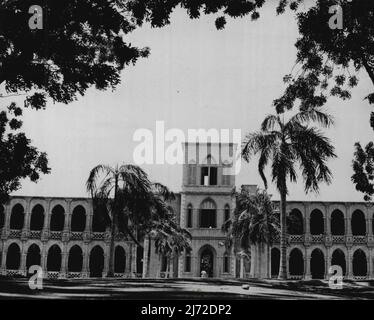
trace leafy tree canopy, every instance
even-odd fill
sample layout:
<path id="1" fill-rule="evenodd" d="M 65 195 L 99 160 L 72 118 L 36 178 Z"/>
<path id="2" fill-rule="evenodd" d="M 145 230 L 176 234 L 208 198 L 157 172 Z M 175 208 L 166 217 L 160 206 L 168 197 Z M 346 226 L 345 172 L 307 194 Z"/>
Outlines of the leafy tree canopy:
<path id="1" fill-rule="evenodd" d="M 33 0 L 5 0 L 0 3 L 0 84 L 5 83 L 5 89 L 10 94 L 27 93 L 26 106 L 30 106 L 36 109 L 45 108 L 47 98 L 51 98 L 54 102 L 69 103 L 75 100 L 78 95 L 84 95 L 87 89 L 93 86 L 101 90 L 110 88 L 114 89 L 120 82 L 120 71 L 124 69 L 126 65 L 136 62 L 138 58 L 148 56 L 148 48 L 135 48 L 123 38 L 137 26 L 132 18 L 127 16 L 124 6 L 125 1 L 91 0 L 66 0 L 62 1 L 46 0 L 39 4 L 43 8 L 42 17 L 42 23 L 43 29 L 31 29 L 28 22 L 32 16 L 29 12 L 29 8 L 37 3 Z"/>
<path id="2" fill-rule="evenodd" d="M 21 179 L 28 178 L 34 182 L 38 181 L 41 173 L 46 174 L 50 172 L 48 165 L 48 161 L 45 153 L 39 152 L 36 148 L 32 146 L 30 141 L 20 129 L 22 128 L 22 122 L 20 119 L 22 115 L 22 109 L 17 107 L 13 102 L 8 108 L 8 111 L 0 111 L 0 203 L 7 202 L 9 193 L 16 191 L 20 188 L 20 183 Z"/>

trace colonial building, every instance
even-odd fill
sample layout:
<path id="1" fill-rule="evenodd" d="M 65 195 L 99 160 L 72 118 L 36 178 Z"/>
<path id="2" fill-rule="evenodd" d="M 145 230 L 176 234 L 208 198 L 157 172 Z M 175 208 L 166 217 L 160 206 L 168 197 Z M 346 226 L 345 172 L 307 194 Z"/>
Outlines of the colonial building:
<path id="1" fill-rule="evenodd" d="M 46 277 L 51 278 L 101 277 L 106 274 L 108 267 L 108 261 L 110 233 L 102 228 L 94 219 L 91 199 L 86 199 L 12 197 L 10 201 L 0 212 L 0 228 L 2 229 L 0 247 L 1 255 L 1 274 L 11 276 L 26 275 L 31 265 L 40 265 Z M 136 257 L 136 246 L 130 241 L 119 235 L 115 242 L 116 276 L 124 276 L 131 272 L 136 273 L 137 264 Z"/>
<path id="2" fill-rule="evenodd" d="M 115 240 L 115 276 L 120 277 L 200 277 L 203 271 L 209 277 L 223 278 L 246 277 L 274 277 L 278 274 L 280 250 L 277 243 L 271 247 L 253 248 L 251 257 L 240 256 L 232 249 L 227 249 L 224 244 L 225 236 L 221 229 L 222 223 L 231 216 L 235 206 L 232 190 L 235 185 L 234 165 L 235 146 L 231 144 L 185 144 L 185 163 L 183 170 L 182 190 L 172 204 L 182 226 L 188 229 L 192 235 L 192 250 L 174 258 L 171 263 L 155 254 L 153 241 L 144 240 L 144 249 L 136 246 L 132 241 L 120 235 Z M 0 207 L 0 258 L 1 274 L 11 276 L 20 275 L 25 276 L 31 265 L 41 265 L 46 278 L 102 277 L 108 272 L 110 234 L 94 218 L 91 199 L 85 198 L 75 198 L 13 197 L 4 207 Z M 289 231 L 287 253 L 289 277 L 296 279 L 327 278 L 330 265 L 341 266 L 345 278 L 356 279 L 365 279 L 374 278 L 373 262 L 374 254 L 374 208 L 372 204 L 345 202 L 292 202 L 287 203 L 287 212 L 294 217 L 293 221 L 299 221 Z M 246 186 L 254 191 L 257 186 Z"/>

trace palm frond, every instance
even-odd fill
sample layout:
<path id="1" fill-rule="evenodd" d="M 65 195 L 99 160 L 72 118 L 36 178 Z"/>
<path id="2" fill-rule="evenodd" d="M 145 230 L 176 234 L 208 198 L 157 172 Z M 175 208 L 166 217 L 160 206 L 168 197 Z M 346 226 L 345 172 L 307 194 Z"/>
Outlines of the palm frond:
<path id="1" fill-rule="evenodd" d="M 306 124 L 313 122 L 323 127 L 327 128 L 333 125 L 334 123 L 334 118 L 329 114 L 323 111 L 319 110 L 315 108 L 311 108 L 311 109 L 299 112 L 290 119 L 288 123 L 291 124 L 295 123 Z"/>
<path id="2" fill-rule="evenodd" d="M 97 189 L 96 183 L 99 176 L 104 173 L 105 174 L 107 175 L 113 172 L 113 168 L 107 165 L 102 165 L 102 164 L 95 167 L 91 170 L 88 178 L 86 182 L 86 190 L 92 195 Z"/>
<path id="3" fill-rule="evenodd" d="M 276 125 L 278 125 L 278 129 L 279 129 L 281 125 L 279 115 L 267 115 L 263 121 L 261 125 L 261 130 L 265 132 L 272 131 L 275 129 L 276 129 Z"/>

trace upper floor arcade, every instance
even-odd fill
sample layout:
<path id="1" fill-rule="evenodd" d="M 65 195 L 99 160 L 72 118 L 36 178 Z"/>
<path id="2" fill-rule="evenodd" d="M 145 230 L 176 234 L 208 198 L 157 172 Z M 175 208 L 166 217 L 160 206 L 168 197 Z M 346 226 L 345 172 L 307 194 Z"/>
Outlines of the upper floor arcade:
<path id="1" fill-rule="evenodd" d="M 362 244 L 370 243 L 374 243 L 374 206 L 368 203 L 350 202 L 345 203 L 335 202 L 291 202 L 287 202 L 287 231 L 290 242 L 322 242 Z M 276 202 L 277 207 L 280 204 Z"/>
<path id="2" fill-rule="evenodd" d="M 105 226 L 100 219 L 98 215 L 94 214 L 91 199 L 85 198 L 46 198 L 34 197 L 12 197 L 10 201 L 4 206 L 0 204 L 0 225 L 1 235 L 3 239 L 10 238 L 34 238 L 38 239 L 44 237 L 51 238 L 57 240 L 63 240 L 64 236 L 72 240 L 84 240 L 84 236 L 96 240 L 104 240 L 106 231 Z"/>

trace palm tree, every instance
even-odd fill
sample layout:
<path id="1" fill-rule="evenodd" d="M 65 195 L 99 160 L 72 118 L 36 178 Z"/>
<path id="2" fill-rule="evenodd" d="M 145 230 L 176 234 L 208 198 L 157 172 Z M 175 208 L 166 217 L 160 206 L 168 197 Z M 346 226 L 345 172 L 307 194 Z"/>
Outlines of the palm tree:
<path id="1" fill-rule="evenodd" d="M 331 116 L 317 109 L 301 110 L 301 111 L 292 116 L 285 122 L 285 114 L 268 115 L 262 123 L 261 130 L 247 135 L 243 143 L 242 152 L 242 156 L 245 161 L 249 162 L 252 156 L 259 154 L 258 170 L 267 190 L 267 181 L 264 172 L 265 167 L 271 162 L 271 174 L 272 180 L 280 194 L 280 206 L 281 228 L 280 244 L 281 248 L 279 279 L 287 279 L 286 242 L 286 197 L 288 193 L 287 184 L 288 180 L 295 183 L 297 179 L 296 165 L 299 165 L 304 182 L 305 192 L 313 191 L 318 192 L 320 182 L 331 183 L 332 175 L 326 164 L 329 158 L 335 158 L 334 148 L 331 144 L 329 139 L 324 136 L 322 132 L 315 127 L 309 125 L 309 123 L 314 122 L 326 128 L 334 123 Z"/>
<path id="2" fill-rule="evenodd" d="M 160 184 L 150 182 L 146 173 L 140 167 L 133 165 L 124 165 L 112 167 L 105 165 L 99 165 L 91 170 L 86 186 L 92 197 L 95 211 L 100 215 L 102 222 L 111 229 L 108 277 L 114 277 L 114 243 L 116 234 L 120 231 L 131 238 L 137 245 L 141 246 L 139 233 L 147 228 L 153 219 L 155 219 L 156 213 L 161 215 L 165 213 L 158 210 L 162 205 L 162 201 L 161 197 L 156 197 L 154 193 L 156 189 L 165 198 L 171 197 L 172 193 L 164 186 Z M 131 226 L 127 223 L 131 220 Z"/>
<path id="3" fill-rule="evenodd" d="M 224 223 L 222 230 L 227 233 L 227 246 L 230 247 L 234 244 L 234 248 L 241 247 L 239 254 L 242 257 L 254 257 L 257 253 L 260 255 L 265 252 L 264 247 L 273 243 L 279 234 L 280 229 L 279 224 L 279 215 L 273 209 L 273 205 L 269 196 L 265 190 L 261 191 L 258 188 L 255 193 L 250 193 L 247 189 L 242 188 L 240 193 L 234 192 L 236 199 L 236 208 L 233 217 Z M 253 274 L 256 272 L 252 263 Z"/>
<path id="4" fill-rule="evenodd" d="M 170 208 L 168 216 L 160 221 L 155 221 L 153 225 L 152 231 L 155 242 L 155 249 L 157 254 L 161 257 L 166 257 L 167 261 L 167 268 L 166 272 L 168 278 L 170 271 L 170 265 L 172 258 L 176 256 L 180 256 L 183 251 L 191 250 L 191 241 L 192 237 L 190 233 L 185 229 L 180 227 L 180 226 L 177 222 L 177 218 L 175 214 L 171 208 Z"/>

